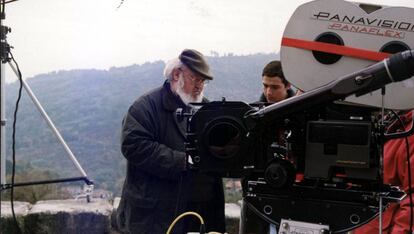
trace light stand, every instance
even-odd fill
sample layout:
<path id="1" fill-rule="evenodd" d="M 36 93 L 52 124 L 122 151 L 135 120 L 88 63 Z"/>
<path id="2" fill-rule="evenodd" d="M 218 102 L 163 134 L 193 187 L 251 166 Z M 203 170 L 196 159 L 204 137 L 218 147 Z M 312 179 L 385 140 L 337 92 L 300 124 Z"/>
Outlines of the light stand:
<path id="1" fill-rule="evenodd" d="M 24 79 L 22 79 L 20 72 L 15 68 L 11 62 L 10 51 L 11 46 L 6 42 L 6 36 L 11 30 L 9 27 L 3 26 L 2 22 L 5 18 L 4 9 L 5 4 L 3 1 L 0 21 L 1 31 L 1 45 L 0 49 L 1 61 L 1 81 L 0 85 L 1 93 L 1 101 L 0 99 L 1 107 L 1 159 L 1 190 L 9 189 L 14 187 L 34 185 L 79 181 L 84 181 L 86 185 L 84 189 L 85 196 L 88 202 L 90 201 L 90 196 L 93 192 L 94 184 L 89 178 L 57 129 L 29 86 Z M 76 177 L 52 180 L 36 181 L 18 183 L 8 184 L 6 182 L 6 174 L 5 166 L 6 162 L 5 147 L 6 149 L 5 134 L 6 121 L 5 114 L 5 73 L 4 64 L 8 62 L 11 68 L 16 75 L 18 79 L 20 79 L 24 88 L 38 110 L 46 121 L 49 127 L 58 139 L 61 144 L 64 148 L 70 159 L 82 176 L 80 177 Z"/>
<path id="2" fill-rule="evenodd" d="M 0 172 L 1 184 L 5 184 L 5 175 L 6 177 L 5 170 L 5 161 L 6 163 L 5 156 L 5 128 L 6 124 L 5 113 L 5 83 L 4 79 L 5 75 L 4 66 L 2 62 L 0 62 L 1 77 L 0 86 L 0 153 L 1 163 L 0 161 L 1 167 Z"/>
<path id="3" fill-rule="evenodd" d="M 6 165 L 5 134 L 6 121 L 5 114 L 5 71 L 4 69 L 3 58 L 6 63 L 8 53 L 5 53 L 8 46 L 8 44 L 6 48 L 6 34 L 7 30 L 2 29 L 6 29 L 3 25 L 3 21 L 5 18 L 5 10 L 4 12 L 5 2 L 0 2 L 1 7 L 0 8 L 0 183 L 1 185 L 5 184 L 6 180 L 5 181 L 6 175 L 6 168 L 5 163 Z M 1 202 L 1 195 L 0 197 L 0 204 Z M 1 220 L 0 225 L 1 227 Z"/>
<path id="4" fill-rule="evenodd" d="M 5 163 L 6 165 L 5 134 L 6 121 L 5 114 L 5 75 L 4 64 L 8 59 L 8 50 L 9 46 L 6 42 L 6 35 L 8 31 L 7 27 L 3 26 L 3 21 L 5 18 L 4 8 L 3 10 L 4 5 L 1 5 L 0 18 L 0 76 L 1 74 L 0 81 L 0 156 L 1 162 L 0 180 L 2 185 L 5 184 L 5 180 L 6 174 L 5 172 L 6 168 Z"/>

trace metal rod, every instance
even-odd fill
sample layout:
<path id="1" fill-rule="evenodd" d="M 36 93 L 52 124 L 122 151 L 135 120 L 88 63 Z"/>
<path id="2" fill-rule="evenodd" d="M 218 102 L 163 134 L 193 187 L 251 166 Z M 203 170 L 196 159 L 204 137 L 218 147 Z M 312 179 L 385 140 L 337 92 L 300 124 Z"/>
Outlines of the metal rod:
<path id="1" fill-rule="evenodd" d="M 382 232 L 382 214 L 383 198 L 381 193 L 379 200 L 379 234 L 383 233 Z"/>
<path id="2" fill-rule="evenodd" d="M 386 90 L 385 87 L 382 87 L 381 90 L 381 100 L 382 104 L 381 113 L 381 131 L 385 131 L 385 94 Z M 380 166 L 379 164 L 380 170 L 380 180 L 383 181 L 383 168 L 384 160 L 383 162 L 384 154 L 384 148 L 383 150 L 384 144 L 384 132 L 382 132 L 380 138 L 381 136 L 382 146 L 380 150 Z M 380 194 L 379 203 L 379 234 L 383 233 L 382 232 L 382 214 L 383 198 L 382 194 Z"/>
<path id="3" fill-rule="evenodd" d="M 85 177 L 88 177 L 86 173 L 81 166 L 61 135 L 57 129 L 54 125 L 47 113 L 45 111 L 40 103 L 34 94 L 29 86 L 23 78 L 22 82 L 25 89 L 35 105 L 43 117 L 46 121 L 48 125 L 60 142 L 64 148 L 67 153 L 69 157 L 72 161 L 81 174 Z M 19 75 L 15 67 L 9 61 L 9 64 L 12 69 L 16 75 L 18 77 L 20 76 Z"/>
<path id="4" fill-rule="evenodd" d="M 85 181 L 85 183 L 89 185 L 93 184 L 94 183 L 87 178 L 85 177 L 74 177 L 72 178 L 58 179 L 52 180 L 34 181 L 30 182 L 14 183 L 13 185 L 11 184 L 5 184 L 2 186 L 2 190 L 9 189 L 12 187 L 18 187 L 27 186 L 38 185 L 56 183 L 68 182 L 81 181 Z"/>
<path id="5" fill-rule="evenodd" d="M 1 184 L 5 184 L 6 182 L 6 143 L 5 139 L 6 133 L 5 135 L 6 127 L 5 106 L 5 76 L 4 65 L 0 60 L 0 68 L 1 72 L 0 85 L 0 116 L 0 144 L 1 174 L 0 173 L 1 180 Z"/>
<path id="6" fill-rule="evenodd" d="M 0 165 L 0 184 L 1 186 L 6 183 L 6 155 L 5 132 L 6 128 L 5 109 L 5 73 L 3 61 L 3 52 L 6 34 L 5 30 L 2 30 L 3 25 L 3 21 L 5 18 L 5 13 L 4 9 L 5 5 L 4 0 L 0 2 L 1 5 L 0 10 L 0 67 Z M 3 222 L 0 218 L 0 226 L 3 226 Z M 0 202 L 2 201 L 0 195 Z"/>
<path id="7" fill-rule="evenodd" d="M 5 18 L 4 8 L 3 10 L 4 5 L 2 5 L 0 11 L 0 28 L 1 32 L 0 37 L 0 161 L 1 165 L 0 170 L 0 183 L 5 185 L 6 181 L 6 169 L 5 165 L 6 161 L 6 152 L 5 148 L 6 144 L 5 139 L 6 121 L 5 112 L 5 73 L 3 61 L 3 50 L 5 45 L 6 31 L 1 29 L 3 26 L 3 21 Z M 0 5 L 4 2 L 0 1 Z"/>

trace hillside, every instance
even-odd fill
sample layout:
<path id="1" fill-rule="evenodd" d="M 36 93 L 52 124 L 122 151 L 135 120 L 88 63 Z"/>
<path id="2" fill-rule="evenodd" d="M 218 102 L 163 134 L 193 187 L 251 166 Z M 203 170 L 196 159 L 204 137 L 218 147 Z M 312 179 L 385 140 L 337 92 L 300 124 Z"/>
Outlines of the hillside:
<path id="1" fill-rule="evenodd" d="M 97 188 L 108 189 L 119 195 L 125 173 L 125 161 L 119 150 L 120 127 L 123 116 L 132 102 L 143 93 L 162 84 L 164 79 L 162 73 L 164 62 L 157 61 L 138 65 L 133 65 L 125 67 L 114 67 L 107 70 L 97 70 L 93 69 L 83 70 L 58 71 L 40 75 L 27 79 L 28 83 L 64 138 L 86 172 L 95 182 Z M 76 176 L 80 175 L 67 156 L 63 148 L 58 142 L 25 92 L 24 91 L 18 114 L 16 152 L 17 166 L 29 163 L 33 167 L 50 170 L 61 177 Z M 215 79 L 206 88 L 206 96 L 211 100 L 220 100 L 223 96 L 228 100 L 239 100 L 247 102 L 257 101 L 261 91 L 261 70 L 267 62 L 278 57 L 278 54 L 253 54 L 255 55 L 237 56 L 233 55 L 208 57 Z M 6 85 L 7 149 L 8 160 L 11 160 L 11 138 L 12 114 L 17 96 L 18 82 Z"/>

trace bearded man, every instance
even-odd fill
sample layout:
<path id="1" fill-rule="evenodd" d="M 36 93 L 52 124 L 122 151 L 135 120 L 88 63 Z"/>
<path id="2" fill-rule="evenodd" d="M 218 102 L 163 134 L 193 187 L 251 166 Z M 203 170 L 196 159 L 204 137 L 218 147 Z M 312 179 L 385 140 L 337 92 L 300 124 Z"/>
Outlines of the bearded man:
<path id="1" fill-rule="evenodd" d="M 203 97 L 203 91 L 207 82 L 213 79 L 208 65 L 203 55 L 198 51 L 191 49 L 186 49 L 176 58 L 167 63 L 164 72 L 166 80 L 162 86 L 151 91 L 138 98 L 129 109 L 123 121 L 121 141 L 121 150 L 127 161 L 127 170 L 120 204 L 117 211 L 117 221 L 119 230 L 124 233 L 155 234 L 166 233 L 169 226 L 177 216 L 187 211 L 194 211 L 200 214 L 204 219 L 207 231 L 225 232 L 224 203 L 224 197 L 222 179 L 194 173 L 187 169 L 187 161 L 185 151 L 186 120 L 176 115 L 178 107 L 185 111 L 191 108 L 188 103 L 208 101 Z M 174 225 L 173 233 L 198 232 L 200 226 L 198 218 L 188 217 Z"/>

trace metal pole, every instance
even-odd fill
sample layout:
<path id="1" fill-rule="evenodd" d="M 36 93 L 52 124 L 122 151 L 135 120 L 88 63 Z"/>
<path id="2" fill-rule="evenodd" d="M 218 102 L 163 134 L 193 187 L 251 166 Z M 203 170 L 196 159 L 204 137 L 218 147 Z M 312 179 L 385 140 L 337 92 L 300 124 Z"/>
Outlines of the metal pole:
<path id="1" fill-rule="evenodd" d="M 72 161 L 81 174 L 85 177 L 89 177 L 87 175 L 81 166 L 61 135 L 57 129 L 54 125 L 47 113 L 45 111 L 40 103 L 24 79 L 22 79 L 23 86 L 32 100 L 35 105 L 43 117 L 46 121 L 48 125 L 60 142 L 64 148 L 67 153 L 69 157 Z M 9 64 L 12 69 L 16 75 L 18 77 L 20 76 L 19 75 L 16 68 L 9 62 Z"/>
<path id="2" fill-rule="evenodd" d="M 1 124 L 0 131 L 0 149 L 1 167 L 1 171 L 0 175 L 1 179 L 1 183 L 2 185 L 6 183 L 6 147 L 5 134 L 6 128 L 5 107 L 5 74 L 4 65 L 1 61 L 0 64 L 0 68 L 1 72 L 0 85 L 0 106 L 1 104 L 0 111 L 0 122 L 1 120 L 0 126 Z"/>
<path id="3" fill-rule="evenodd" d="M 381 193 L 379 200 L 379 234 L 382 234 L 382 215 L 383 199 L 382 195 Z"/>
<path id="4" fill-rule="evenodd" d="M 6 169 L 5 165 L 6 161 L 5 138 L 5 129 L 6 125 L 5 110 L 5 73 L 2 55 L 3 47 L 3 42 L 5 42 L 5 33 L 2 29 L 3 24 L 3 20 L 5 17 L 4 9 L 3 8 L 4 6 L 2 1 L 0 1 L 1 6 L 0 9 L 0 66 L 0 165 L 0 187 L 3 187 L 3 184 L 6 184 Z M 0 217 L 0 227 L 3 224 Z M 1 195 L 0 197 L 0 204 L 1 202 Z"/>
<path id="5" fill-rule="evenodd" d="M 385 94 L 386 90 L 385 87 L 382 87 L 381 92 L 382 97 L 381 100 L 382 104 L 381 113 L 381 127 L 382 131 L 385 131 L 385 122 L 384 124 L 385 118 Z M 384 148 L 383 150 L 384 144 L 384 136 L 383 132 L 382 132 L 381 139 L 382 146 L 380 149 L 380 179 L 383 184 L 383 168 L 384 160 L 383 162 L 384 154 Z M 382 232 L 382 222 L 383 216 L 382 218 L 383 199 L 383 195 L 381 191 L 379 199 L 379 234 L 383 233 Z"/>
<path id="6" fill-rule="evenodd" d="M 6 128 L 5 105 L 5 73 L 3 61 L 3 51 L 5 45 L 6 39 L 6 30 L 2 30 L 3 22 L 5 17 L 4 13 L 3 4 L 0 11 L 0 28 L 1 32 L 0 39 L 0 77 L 0 160 L 1 166 L 0 177 L 0 181 L 1 185 L 6 184 L 6 166 L 5 168 L 6 160 L 6 153 L 5 155 L 6 150 L 5 133 Z M 0 1 L 0 4 L 2 4 L 2 1 Z"/>

